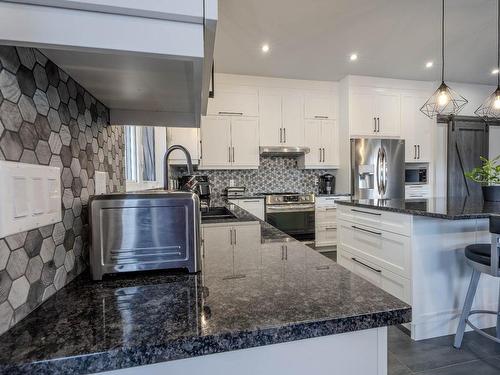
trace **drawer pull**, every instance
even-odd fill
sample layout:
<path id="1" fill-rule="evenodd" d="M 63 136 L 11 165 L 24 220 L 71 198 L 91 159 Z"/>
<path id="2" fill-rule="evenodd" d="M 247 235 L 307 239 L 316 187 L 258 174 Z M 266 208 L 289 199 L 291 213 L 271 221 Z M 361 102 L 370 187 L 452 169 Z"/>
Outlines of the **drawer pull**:
<path id="1" fill-rule="evenodd" d="M 322 266 L 316 266 L 316 270 L 326 270 L 330 269 L 330 266 L 326 265 Z"/>
<path id="2" fill-rule="evenodd" d="M 352 228 L 358 230 L 366 232 L 380 236 L 383 234 L 381 232 L 377 232 L 362 228 L 352 225 Z"/>
<path id="3" fill-rule="evenodd" d="M 246 278 L 246 275 L 244 274 L 236 274 L 238 275 L 234 275 L 223 277 L 222 281 L 223 280 L 233 280 Z"/>
<path id="4" fill-rule="evenodd" d="M 244 203 L 260 203 L 261 200 L 260 199 L 257 199 L 253 200 L 243 200 Z"/>
<path id="5" fill-rule="evenodd" d="M 338 228 L 334 227 L 326 227 L 325 230 L 335 230 Z"/>
<path id="6" fill-rule="evenodd" d="M 377 213 L 364 211 L 363 210 L 351 209 L 352 212 L 356 212 L 366 214 L 377 216 L 381 216 L 381 213 Z"/>
<path id="7" fill-rule="evenodd" d="M 219 115 L 232 115 L 241 116 L 244 114 L 241 112 L 235 112 L 223 111 L 219 111 Z"/>
<path id="8" fill-rule="evenodd" d="M 382 270 L 377 269 L 366 264 L 360 261 L 353 257 L 351 259 L 355 262 L 369 269 L 378 273 L 382 273 Z"/>
<path id="9" fill-rule="evenodd" d="M 328 207 L 324 210 L 329 211 L 337 210 L 336 209 L 336 207 Z"/>

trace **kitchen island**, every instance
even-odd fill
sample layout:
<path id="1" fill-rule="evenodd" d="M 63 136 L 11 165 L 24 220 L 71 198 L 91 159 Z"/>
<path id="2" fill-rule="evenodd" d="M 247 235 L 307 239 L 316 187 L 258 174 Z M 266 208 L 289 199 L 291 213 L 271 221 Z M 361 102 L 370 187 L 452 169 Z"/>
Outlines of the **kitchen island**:
<path id="1" fill-rule="evenodd" d="M 338 263 L 406 302 L 412 306 L 412 321 L 409 326 L 413 340 L 418 340 L 455 333 L 472 271 L 465 261 L 464 250 L 465 246 L 476 243 L 487 243 L 491 241 L 488 226 L 488 219 L 491 214 L 500 213 L 500 203 L 491 203 L 463 198 L 434 198 L 424 199 L 351 200 L 338 202 Z M 499 281 L 484 274 L 480 282 L 473 309 L 497 310 Z M 470 316 L 471 321 L 481 328 L 496 326 L 495 316 L 481 315 Z"/>
<path id="2" fill-rule="evenodd" d="M 109 276 L 102 282 L 93 282 L 83 274 L 0 338 L 0 374 L 82 374 L 108 371 L 112 374 L 184 374 L 189 372 L 254 374 L 285 373 L 291 374 L 312 373 L 372 374 L 383 375 L 387 373 L 387 326 L 409 322 L 412 312 L 408 305 L 234 205 L 227 205 L 235 217 L 227 220 L 212 220 L 202 224 L 203 240 L 203 268 L 200 274 L 183 274 L 164 271 L 144 274 Z"/>

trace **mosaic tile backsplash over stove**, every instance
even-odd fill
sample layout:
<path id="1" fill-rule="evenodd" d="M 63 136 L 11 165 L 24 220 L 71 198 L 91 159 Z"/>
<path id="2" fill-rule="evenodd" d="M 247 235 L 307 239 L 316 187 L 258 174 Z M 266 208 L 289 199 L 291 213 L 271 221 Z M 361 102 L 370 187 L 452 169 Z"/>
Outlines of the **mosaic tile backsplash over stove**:
<path id="1" fill-rule="evenodd" d="M 61 204 L 63 221 L 55 224 L 0 239 L 0 334 L 6 331 L 74 278 L 85 269 L 88 257 L 87 230 L 88 223 L 86 205 L 95 188 L 94 175 L 95 170 L 108 172 L 108 192 L 124 190 L 123 127 L 109 126 L 109 110 L 92 96 L 72 78 L 36 49 L 0 46 L 0 160 L 56 166 L 60 168 L 63 194 Z"/>
<path id="2" fill-rule="evenodd" d="M 216 196 L 221 195 L 226 187 L 230 185 L 230 181 L 233 180 L 235 186 L 245 186 L 247 193 L 252 194 L 267 192 L 287 192 L 310 193 L 318 193 L 318 188 L 317 181 L 319 176 L 328 173 L 335 175 L 336 172 L 331 170 L 306 170 L 297 168 L 297 160 L 292 158 L 276 157 L 261 157 L 259 169 L 248 170 L 205 170 L 197 171 L 196 174 L 208 176 L 212 187 L 212 194 Z M 175 175 L 179 175 L 185 170 L 177 169 Z"/>

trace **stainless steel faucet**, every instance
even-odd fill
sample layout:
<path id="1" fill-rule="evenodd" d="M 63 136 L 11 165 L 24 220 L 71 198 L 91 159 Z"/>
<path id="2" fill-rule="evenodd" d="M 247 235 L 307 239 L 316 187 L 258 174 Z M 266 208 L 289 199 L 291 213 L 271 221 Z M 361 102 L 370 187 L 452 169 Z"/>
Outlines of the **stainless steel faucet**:
<path id="1" fill-rule="evenodd" d="M 180 150 L 181 151 L 185 154 L 187 170 L 188 174 L 192 175 L 193 173 L 193 167 L 191 157 L 189 151 L 184 147 L 180 145 L 172 145 L 172 146 L 168 148 L 165 154 L 164 159 L 164 190 L 168 190 L 169 181 L 168 176 L 168 160 L 170 153 L 176 150 Z"/>

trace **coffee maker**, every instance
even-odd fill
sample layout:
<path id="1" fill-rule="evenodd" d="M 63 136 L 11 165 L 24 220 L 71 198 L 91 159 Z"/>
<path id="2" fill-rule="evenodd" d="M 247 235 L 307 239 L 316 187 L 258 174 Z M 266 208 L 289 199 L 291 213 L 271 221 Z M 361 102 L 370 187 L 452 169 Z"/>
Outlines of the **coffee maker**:
<path id="1" fill-rule="evenodd" d="M 321 194 L 325 194 L 329 195 L 335 193 L 335 176 L 334 176 L 330 174 L 325 174 L 319 177 L 319 193 Z"/>

